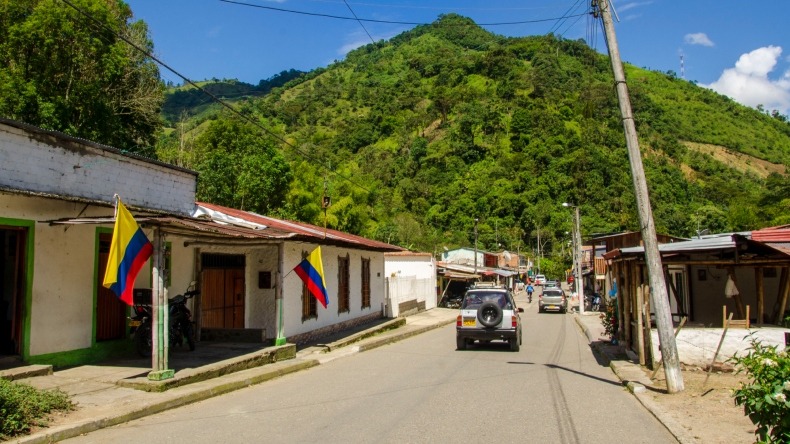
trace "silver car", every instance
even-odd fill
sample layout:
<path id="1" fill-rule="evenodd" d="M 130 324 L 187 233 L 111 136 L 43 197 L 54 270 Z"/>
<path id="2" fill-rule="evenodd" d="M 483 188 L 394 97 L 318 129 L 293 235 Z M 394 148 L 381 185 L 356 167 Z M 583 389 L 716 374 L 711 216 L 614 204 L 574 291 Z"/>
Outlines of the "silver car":
<path id="1" fill-rule="evenodd" d="M 457 350 L 464 350 L 476 340 L 485 343 L 495 340 L 502 340 L 508 342 L 511 351 L 519 351 L 522 340 L 522 330 L 520 313 L 524 312 L 523 308 L 517 308 L 511 292 L 504 288 L 471 288 L 465 294 L 457 320 L 456 327 Z"/>
<path id="2" fill-rule="evenodd" d="M 567 310 L 567 300 L 562 289 L 557 287 L 551 288 L 544 288 L 542 293 L 539 297 L 539 312 L 541 313 L 547 311 L 556 311 L 564 314 Z"/>

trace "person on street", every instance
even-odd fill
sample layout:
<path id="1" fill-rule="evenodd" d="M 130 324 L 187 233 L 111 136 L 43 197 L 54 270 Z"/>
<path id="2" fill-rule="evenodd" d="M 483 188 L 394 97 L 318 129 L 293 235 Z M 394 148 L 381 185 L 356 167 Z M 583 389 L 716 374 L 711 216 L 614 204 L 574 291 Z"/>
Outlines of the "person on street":
<path id="1" fill-rule="evenodd" d="M 526 290 L 527 290 L 528 298 L 528 302 L 532 303 L 531 302 L 532 300 L 532 296 L 534 289 L 533 287 L 530 282 L 530 284 L 528 284 Z"/>

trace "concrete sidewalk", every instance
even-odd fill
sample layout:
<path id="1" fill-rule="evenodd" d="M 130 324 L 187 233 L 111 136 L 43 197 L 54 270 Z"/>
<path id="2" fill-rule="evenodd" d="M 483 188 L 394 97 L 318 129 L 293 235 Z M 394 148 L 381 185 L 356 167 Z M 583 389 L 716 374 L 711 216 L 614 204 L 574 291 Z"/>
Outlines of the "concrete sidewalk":
<path id="1" fill-rule="evenodd" d="M 699 442 L 684 427 L 679 424 L 660 406 L 655 403 L 646 393 L 647 388 L 653 385 L 641 366 L 632 360 L 621 346 L 611 344 L 610 338 L 606 334 L 598 312 L 587 312 L 583 314 L 573 313 L 574 319 L 586 336 L 592 348 L 598 352 L 604 358 L 614 373 L 643 406 L 673 434 L 680 444 L 693 444 Z"/>
<path id="2" fill-rule="evenodd" d="M 7 376 L 13 372 L 28 372 L 13 379 L 45 390 L 58 388 L 69 394 L 77 409 L 67 414 L 54 416 L 48 427 L 8 442 L 27 443 L 47 443 L 66 439 L 230 392 L 353 354 L 401 340 L 454 322 L 458 313 L 457 309 L 435 308 L 406 317 L 382 321 L 370 328 L 358 329 L 329 337 L 327 343 L 316 343 L 299 350 L 292 344 L 276 347 L 268 347 L 195 368 L 186 367 L 189 363 L 182 362 L 173 379 L 162 381 L 148 381 L 149 361 L 136 359 L 109 362 L 105 365 L 88 365 L 52 372 L 50 366 L 36 366 L 34 373 L 32 366 L 1 372 Z M 200 342 L 197 347 L 205 353 L 221 354 L 223 350 L 211 350 L 212 343 Z M 174 352 L 174 361 L 189 355 L 186 351 L 179 354 Z"/>

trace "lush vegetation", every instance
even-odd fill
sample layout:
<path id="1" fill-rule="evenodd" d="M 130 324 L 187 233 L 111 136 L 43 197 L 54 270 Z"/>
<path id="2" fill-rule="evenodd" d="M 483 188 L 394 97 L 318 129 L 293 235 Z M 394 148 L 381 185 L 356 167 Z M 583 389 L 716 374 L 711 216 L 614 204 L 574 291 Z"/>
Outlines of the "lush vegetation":
<path id="1" fill-rule="evenodd" d="M 322 224 L 321 198 L 326 189 L 333 202 L 327 213 L 329 226 L 409 247 L 430 251 L 473 243 L 474 219 L 479 218 L 478 232 L 481 249 L 535 249 L 536 231 L 540 226 L 545 251 L 558 255 L 567 250 L 573 215 L 561 202 L 579 203 L 584 236 L 638 229 L 629 163 L 608 59 L 581 42 L 549 36 L 505 38 L 488 33 L 461 16 L 446 15 L 430 26 L 421 26 L 387 41 L 368 45 L 351 52 L 344 61 L 304 75 L 262 97 L 236 103 L 239 110 L 266 129 L 258 134 L 279 146 L 295 174 L 282 205 L 267 208 L 276 215 Z M 686 142 L 709 144 L 788 167 L 790 163 L 790 128 L 784 116 L 764 114 L 672 75 L 626 67 L 656 224 L 660 232 L 688 237 L 700 230 L 718 231 L 751 229 L 790 222 L 790 181 L 785 173 L 765 177 L 729 167 L 710 155 L 689 148 Z M 159 148 L 165 160 L 177 144 L 188 153 L 191 143 L 188 135 L 164 140 Z M 210 119 L 232 119 L 220 114 L 194 121 L 192 132 L 201 135 Z"/>
<path id="2" fill-rule="evenodd" d="M 767 346 L 751 335 L 751 348 L 746 355 L 732 358 L 738 372 L 745 372 L 748 377 L 748 382 L 742 384 L 733 394 L 737 405 L 743 406 L 744 412 L 756 426 L 755 433 L 759 443 L 786 443 L 790 441 L 790 349 L 781 350 L 776 346 Z"/>
<path id="3" fill-rule="evenodd" d="M 162 110 L 163 115 L 170 125 L 174 125 L 186 118 L 201 117 L 205 114 L 215 114 L 220 110 L 220 106 L 210 96 L 190 84 L 180 86 L 168 85 L 168 88 Z M 204 81 L 195 83 L 203 90 L 220 99 L 230 101 L 262 96 L 268 93 L 274 88 L 283 86 L 290 81 L 303 75 L 301 71 L 290 69 L 281 72 L 267 79 L 261 80 L 257 86 L 231 79 Z"/>
<path id="4" fill-rule="evenodd" d="M 419 26 L 392 39 L 361 47 L 331 66 L 306 73 L 287 70 L 254 86 L 231 80 L 204 82 L 200 86 L 227 100 L 244 118 L 211 105 L 191 87 L 171 87 L 163 119 L 160 113 L 165 89 L 152 62 L 107 30 L 99 30 L 73 9 L 55 0 L 0 1 L 0 115 L 146 154 L 199 171 L 198 199 L 323 225 L 338 229 L 424 251 L 473 245 L 476 227 L 480 249 L 522 251 L 535 249 L 538 229 L 546 256 L 565 269 L 573 214 L 560 204 L 568 202 L 580 205 L 583 236 L 638 229 L 630 167 L 608 59 L 583 43 L 548 35 L 510 39 L 487 32 L 462 16 L 445 15 L 431 25 Z M 699 231 L 747 230 L 790 222 L 790 126 L 785 116 L 754 110 L 672 75 L 626 66 L 657 231 L 687 237 Z M 131 11 L 121 0 L 75 0 L 76 4 L 114 31 L 152 50 L 145 23 L 131 21 Z M 723 162 L 715 153 L 737 154 L 743 163 L 772 162 L 771 176 Z M 333 201 L 325 216 L 320 204 L 325 193 Z"/>
<path id="5" fill-rule="evenodd" d="M 146 24 L 141 21 L 131 21 L 132 11 L 123 1 L 72 0 L 76 7 L 93 17 L 100 25 L 59 0 L 2 0 L 0 4 L 0 116 L 29 123 L 135 152 L 151 155 L 157 132 L 162 126 L 160 115 L 164 92 L 157 65 L 122 40 L 120 36 L 149 51 L 153 48 Z"/>
<path id="6" fill-rule="evenodd" d="M 38 390 L 28 385 L 0 379 L 0 440 L 6 439 L 29 432 L 31 427 L 46 425 L 46 415 L 55 410 L 70 410 L 74 407 L 64 392 L 57 390 Z"/>

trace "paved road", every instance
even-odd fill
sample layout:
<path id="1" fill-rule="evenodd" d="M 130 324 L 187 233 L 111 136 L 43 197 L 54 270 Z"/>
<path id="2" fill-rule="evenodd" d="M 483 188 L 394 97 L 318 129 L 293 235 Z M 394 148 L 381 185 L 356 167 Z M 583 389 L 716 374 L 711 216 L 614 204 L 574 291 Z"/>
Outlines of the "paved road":
<path id="1" fill-rule="evenodd" d="M 503 342 L 456 352 L 453 326 L 435 330 L 401 342 L 359 354 L 263 384 L 67 441 L 72 443 L 149 442 L 165 443 L 272 442 L 372 443 L 434 442 L 647 443 L 672 443 L 676 440 L 622 387 L 609 368 L 597 362 L 570 315 L 537 313 L 537 298 L 524 312 L 525 334 L 521 351 L 513 354 Z"/>

